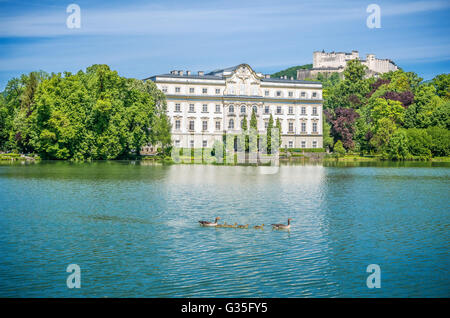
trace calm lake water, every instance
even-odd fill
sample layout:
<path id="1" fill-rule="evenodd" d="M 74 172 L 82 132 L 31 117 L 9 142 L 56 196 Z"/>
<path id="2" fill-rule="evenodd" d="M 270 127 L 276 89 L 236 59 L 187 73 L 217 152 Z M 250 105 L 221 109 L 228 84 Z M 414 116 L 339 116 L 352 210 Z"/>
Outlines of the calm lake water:
<path id="1" fill-rule="evenodd" d="M 243 167 L 195 165 L 146 165 L 130 162 L 68 163 L 64 162 L 36 164 L 0 164 L 0 297 L 434 297 L 450 297 L 450 240 L 450 168 L 449 164 L 411 163 L 404 164 L 386 163 L 334 164 L 330 163 L 283 165 L 276 174 L 265 175 L 256 167 Z M 256 230 L 252 229 L 203 228 L 198 225 L 197 220 L 212 220 L 218 215 L 227 223 L 250 224 L 286 223 L 288 217 L 293 218 L 291 231 Z M 366 285 L 368 264 L 378 264 L 381 269 L 381 289 L 369 289 Z M 81 289 L 68 289 L 66 266 L 77 263 L 81 269 Z"/>

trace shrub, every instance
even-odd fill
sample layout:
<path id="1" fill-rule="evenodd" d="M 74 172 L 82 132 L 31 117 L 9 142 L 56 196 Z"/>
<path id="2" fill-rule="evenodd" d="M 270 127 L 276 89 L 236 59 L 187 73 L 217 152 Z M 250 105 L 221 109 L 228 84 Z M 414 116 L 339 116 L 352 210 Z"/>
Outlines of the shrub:
<path id="1" fill-rule="evenodd" d="M 419 158 L 420 159 L 431 159 L 431 152 L 430 148 L 432 141 L 432 139 L 425 129 L 412 128 L 406 130 L 408 142 L 408 148 L 410 154 Z"/>
<path id="2" fill-rule="evenodd" d="M 346 151 L 341 140 L 338 140 L 335 144 L 333 150 L 334 152 L 340 156 L 345 155 Z"/>
<path id="3" fill-rule="evenodd" d="M 430 127 L 426 130 L 431 139 L 431 143 L 430 147 L 429 147 L 431 151 L 433 156 L 450 156 L 450 131 L 444 128 L 438 127 Z"/>

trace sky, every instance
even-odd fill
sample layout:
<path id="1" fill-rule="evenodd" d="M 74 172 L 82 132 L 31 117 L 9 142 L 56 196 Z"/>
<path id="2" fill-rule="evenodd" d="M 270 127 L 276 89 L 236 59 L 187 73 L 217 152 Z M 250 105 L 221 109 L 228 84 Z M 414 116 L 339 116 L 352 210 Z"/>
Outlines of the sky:
<path id="1" fill-rule="evenodd" d="M 450 72 L 450 0 L 409 1 L 403 0 L 396 1 L 292 0 L 267 1 L 225 0 L 220 1 L 208 0 L 152 0 L 148 1 L 88 0 L 54 0 L 24 1 L 0 0 L 0 91 L 4 89 L 9 79 L 33 71 L 59 72 L 84 70 L 92 64 L 107 64 L 123 76 L 143 79 L 152 75 L 167 73 L 173 70 L 207 71 L 247 63 L 256 71 L 269 74 L 292 66 L 312 63 L 312 53 L 317 50 L 350 52 L 357 49 L 363 58 L 370 52 L 381 58 L 389 58 L 406 71 L 414 71 L 427 81 L 438 74 Z M 366 11 L 368 5 L 374 3 L 380 7 L 381 28 L 369 28 L 365 22 L 371 13 Z M 81 28 L 68 28 L 66 22 L 71 12 L 67 13 L 67 7 L 73 3 L 80 7 Z"/>

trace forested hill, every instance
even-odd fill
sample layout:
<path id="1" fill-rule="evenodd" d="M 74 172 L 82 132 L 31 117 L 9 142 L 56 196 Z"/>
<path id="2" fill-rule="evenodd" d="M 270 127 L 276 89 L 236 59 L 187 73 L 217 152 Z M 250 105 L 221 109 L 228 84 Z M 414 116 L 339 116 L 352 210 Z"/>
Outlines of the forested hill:
<path id="1" fill-rule="evenodd" d="M 278 72 L 271 74 L 271 77 L 275 78 L 279 78 L 286 75 L 288 78 L 292 76 L 293 77 L 296 79 L 297 77 L 297 70 L 300 69 L 310 69 L 312 68 L 312 64 L 306 64 L 304 65 L 298 66 L 294 66 Z"/>

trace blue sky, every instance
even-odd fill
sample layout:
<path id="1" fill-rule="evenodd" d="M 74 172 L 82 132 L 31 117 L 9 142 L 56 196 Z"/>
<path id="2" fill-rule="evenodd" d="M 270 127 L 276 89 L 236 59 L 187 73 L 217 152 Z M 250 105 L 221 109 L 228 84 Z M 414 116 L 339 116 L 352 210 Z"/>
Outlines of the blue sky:
<path id="1" fill-rule="evenodd" d="M 271 73 L 291 66 L 312 63 L 312 52 L 316 50 L 335 51 L 345 51 L 358 50 L 363 58 L 368 53 L 373 53 L 380 58 L 390 58 L 407 71 L 414 71 L 426 79 L 430 79 L 439 73 L 450 73 L 450 1 L 440 0 L 420 1 L 355 1 L 331 0 L 289 1 L 201 0 L 179 1 L 175 0 L 139 1 L 94 1 L 28 0 L 20 1 L 0 0 L 0 91 L 10 78 L 35 70 L 43 70 L 48 72 L 77 71 L 98 63 L 107 64 L 124 76 L 142 78 L 176 69 L 196 71 L 201 70 L 206 71 L 247 62 L 256 70 L 265 73 Z M 81 29 L 69 29 L 66 25 L 66 7 L 73 2 L 81 7 Z M 381 29 L 369 29 L 366 25 L 367 16 L 366 7 L 372 3 L 378 4 L 381 9 Z"/>

